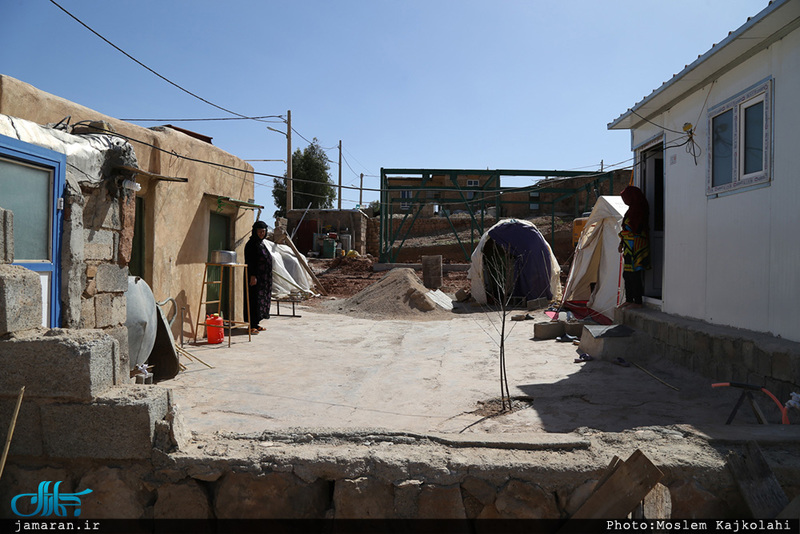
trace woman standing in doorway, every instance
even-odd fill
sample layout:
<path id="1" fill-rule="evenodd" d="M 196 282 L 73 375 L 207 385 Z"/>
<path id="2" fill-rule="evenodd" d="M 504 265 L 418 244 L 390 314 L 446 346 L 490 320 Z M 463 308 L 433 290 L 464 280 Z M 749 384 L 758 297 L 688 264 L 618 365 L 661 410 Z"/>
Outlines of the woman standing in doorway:
<path id="1" fill-rule="evenodd" d="M 253 224 L 251 237 L 245 246 L 245 263 L 247 264 L 248 278 L 245 282 L 249 297 L 249 309 L 246 310 L 250 325 L 250 333 L 255 334 L 265 329 L 259 325 L 261 319 L 269 319 L 272 287 L 272 257 L 264 242 L 267 232 L 267 224 L 262 221 L 257 221 Z"/>
<path id="2" fill-rule="evenodd" d="M 619 252 L 623 254 L 624 264 L 623 276 L 625 283 L 626 302 L 621 306 L 642 307 L 644 287 L 644 271 L 650 267 L 649 232 L 648 224 L 649 216 L 649 206 L 645 195 L 638 187 L 628 186 L 621 193 L 622 200 L 628 207 L 622 221 L 622 229 L 619 235 L 620 239 Z"/>

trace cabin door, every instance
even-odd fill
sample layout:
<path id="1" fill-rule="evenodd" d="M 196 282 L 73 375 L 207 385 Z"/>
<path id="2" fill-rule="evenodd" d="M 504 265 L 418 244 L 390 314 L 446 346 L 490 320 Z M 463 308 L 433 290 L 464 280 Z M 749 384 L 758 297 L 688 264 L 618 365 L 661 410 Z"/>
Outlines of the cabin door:
<path id="1" fill-rule="evenodd" d="M 660 300 L 662 296 L 662 290 L 664 263 L 664 153 L 663 142 L 659 142 L 639 152 L 640 185 L 649 203 L 649 218 L 651 261 L 652 269 L 645 271 L 645 279 L 644 296 Z"/>

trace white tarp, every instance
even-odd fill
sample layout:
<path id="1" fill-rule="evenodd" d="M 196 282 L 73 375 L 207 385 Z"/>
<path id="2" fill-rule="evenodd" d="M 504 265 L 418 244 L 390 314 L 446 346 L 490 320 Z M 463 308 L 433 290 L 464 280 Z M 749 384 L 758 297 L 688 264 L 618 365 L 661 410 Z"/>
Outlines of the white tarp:
<path id="1" fill-rule="evenodd" d="M 600 196 L 597 201 L 585 225 L 576 247 L 574 258 L 564 292 L 564 302 L 575 301 L 587 301 L 587 307 L 613 321 L 614 308 L 624 299 L 624 286 L 622 282 L 622 260 L 618 248 L 620 242 L 619 235 L 622 219 L 627 207 L 620 196 Z"/>
<path id="2" fill-rule="evenodd" d="M 526 220 L 506 219 L 498 222 L 486 231 L 485 231 L 471 256 L 471 264 L 468 273 L 468 278 L 471 282 L 471 295 L 477 303 L 482 304 L 487 303 L 487 297 L 484 277 L 483 260 L 483 249 L 489 237 L 489 233 L 496 227 L 512 222 L 516 222 L 531 226 L 538 231 L 533 223 Z M 561 296 L 560 272 L 561 272 L 560 266 L 549 244 L 545 239 L 544 242 L 549 253 L 549 260 L 551 265 L 550 288 L 554 299 L 560 300 Z"/>
<path id="3" fill-rule="evenodd" d="M 293 293 L 301 293 L 307 296 L 314 295 L 312 280 L 301 264 L 290 247 L 286 245 L 280 245 L 268 240 L 264 240 L 267 250 L 271 253 L 273 261 L 273 276 L 272 297 L 286 297 Z"/>

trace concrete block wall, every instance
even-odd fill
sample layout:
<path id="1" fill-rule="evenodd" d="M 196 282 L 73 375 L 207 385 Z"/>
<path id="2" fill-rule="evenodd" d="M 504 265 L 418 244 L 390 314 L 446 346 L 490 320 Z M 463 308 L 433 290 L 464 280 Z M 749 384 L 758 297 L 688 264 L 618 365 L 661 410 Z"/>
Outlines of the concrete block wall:
<path id="1" fill-rule="evenodd" d="M 792 392 L 800 393 L 800 343 L 792 342 L 762 333 L 708 324 L 701 321 L 675 316 L 648 309 L 624 309 L 616 309 L 615 322 L 628 325 L 647 336 L 647 349 L 665 357 L 716 382 L 738 382 L 758 385 L 769 390 L 783 403 L 789 400 Z"/>
<path id="2" fill-rule="evenodd" d="M 123 227 L 122 214 L 127 203 L 125 195 L 111 195 L 107 187 L 96 187 L 83 186 L 84 205 L 80 214 L 83 239 L 83 257 L 76 255 L 66 258 L 69 263 L 77 262 L 82 269 L 83 281 L 80 297 L 80 328 L 96 328 L 105 330 L 120 342 L 120 356 L 119 371 L 121 377 L 129 367 L 128 355 L 127 332 L 124 328 L 127 314 L 126 299 L 129 254 L 121 254 L 122 245 L 129 239 L 132 228 Z"/>
<path id="3" fill-rule="evenodd" d="M 167 417 L 171 403 L 168 390 L 157 386 L 116 385 L 120 349 L 117 340 L 98 330 L 53 329 L 38 328 L 12 334 L 0 341 L 0 366 L 5 370 L 0 376 L 0 421 L 10 421 L 22 386 L 25 390 L 10 450 L 12 456 L 55 458 L 87 458 L 116 459 L 149 458 L 152 454 L 156 425 Z"/>

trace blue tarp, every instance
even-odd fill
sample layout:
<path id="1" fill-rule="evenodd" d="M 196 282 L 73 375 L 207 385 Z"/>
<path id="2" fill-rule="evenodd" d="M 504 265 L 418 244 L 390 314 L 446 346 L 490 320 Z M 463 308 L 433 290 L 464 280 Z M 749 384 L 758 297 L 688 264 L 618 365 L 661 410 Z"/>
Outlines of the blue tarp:
<path id="1" fill-rule="evenodd" d="M 551 276 L 552 272 L 551 251 L 543 236 L 533 225 L 514 220 L 509 220 L 502 224 L 495 225 L 488 233 L 488 237 L 512 258 L 515 266 L 514 277 L 516 281 L 513 296 L 531 300 L 542 297 L 550 299 L 554 297 L 551 288 Z"/>

